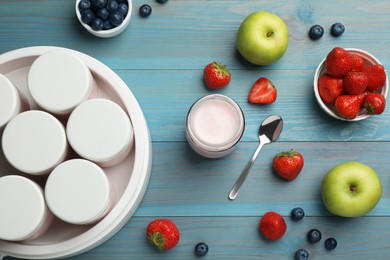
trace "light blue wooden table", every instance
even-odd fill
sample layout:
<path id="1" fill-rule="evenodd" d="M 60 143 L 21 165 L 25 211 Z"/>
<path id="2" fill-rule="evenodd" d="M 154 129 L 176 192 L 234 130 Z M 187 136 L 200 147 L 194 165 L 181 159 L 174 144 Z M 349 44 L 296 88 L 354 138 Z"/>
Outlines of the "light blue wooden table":
<path id="1" fill-rule="evenodd" d="M 306 248 L 313 259 L 390 259 L 390 114 L 388 109 L 381 115 L 356 123 L 341 122 L 326 115 L 315 102 L 312 82 L 315 69 L 324 56 L 335 46 L 358 48 L 368 51 L 378 58 L 386 68 L 390 68 L 390 2 L 385 0 L 307 1 L 254 1 L 226 0 L 222 1 L 170 0 L 164 6 L 152 0 L 133 0 L 132 20 L 125 33 L 110 39 L 100 39 L 88 34 L 79 24 L 74 13 L 74 0 L 30 1 L 2 0 L 0 4 L 0 53 L 23 47 L 45 45 L 61 46 L 83 52 L 99 60 L 111 68 L 125 81 L 140 103 L 150 128 L 153 150 L 153 166 L 149 185 L 143 201 L 133 217 L 116 235 L 98 247 L 72 259 L 196 259 L 193 250 L 196 243 L 203 241 L 211 247 L 205 259 L 291 259 L 298 248 Z M 228 156 L 217 160 L 205 159 L 193 153 L 186 142 L 184 125 L 188 109 L 195 100 L 210 93 L 221 93 L 233 98 L 242 107 L 246 120 L 245 132 L 236 150 Z M 379 174 L 383 187 L 382 199 L 374 210 L 364 217 L 353 219 L 345 219 L 333 216 L 322 205 L 319 189 L 322 177 L 334 164 L 354 159 L 372 166 Z M 247 15 L 256 10 L 267 10 L 280 15 L 287 23 L 289 30 L 289 47 L 283 58 L 271 66 L 259 67 L 250 65 L 241 58 L 235 47 L 236 32 L 241 22 Z M 264 147 L 237 199 L 232 203 L 226 196 L 257 145 L 257 130 L 261 121 L 270 114 L 280 114 L 284 120 L 284 129 L 276 143 Z M 145 238 L 145 228 L 152 219 L 168 217 L 176 223 L 181 232 L 181 241 L 175 249 L 162 253 L 152 247 Z M 274 154 L 291 148 L 301 151 L 305 158 L 305 167 L 296 181 L 286 182 L 275 176 L 270 163 Z M 225 63 L 232 73 L 232 81 L 228 87 L 219 91 L 209 91 L 204 87 L 202 79 L 203 67 L 214 59 Z M 285 216 L 288 228 L 284 238 L 274 242 L 265 241 L 256 227 L 262 215 L 268 211 L 276 211 Z M 261 76 L 269 78 L 278 88 L 278 100 L 267 107 L 247 104 L 247 95 L 254 81 Z M 312 228 L 319 228 L 325 238 L 332 236 L 338 240 L 338 247 L 330 253 L 325 250 L 322 242 L 312 245 L 306 242 L 306 232 Z M 306 34 L 312 24 L 321 24 L 325 29 L 325 34 L 320 41 L 311 41 Z M 328 30 L 334 22 L 343 22 L 347 29 L 341 38 L 331 37 Z M 303 207 L 307 216 L 301 222 L 292 222 L 289 217 L 290 210 L 297 206 Z M 145 20 L 138 15 L 138 7 L 145 2 L 153 7 L 153 14 Z"/>

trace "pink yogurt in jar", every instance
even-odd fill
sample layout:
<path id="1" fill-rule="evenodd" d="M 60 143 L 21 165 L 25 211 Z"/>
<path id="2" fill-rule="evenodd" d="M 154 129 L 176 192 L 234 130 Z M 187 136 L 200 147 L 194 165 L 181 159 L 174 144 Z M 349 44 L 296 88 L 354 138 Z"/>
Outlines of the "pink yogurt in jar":
<path id="1" fill-rule="evenodd" d="M 243 134 L 245 125 L 245 121 L 243 113 L 238 104 L 230 98 L 226 96 L 218 94 L 213 94 L 204 97 L 195 102 L 189 111 L 187 116 L 186 129 L 186 133 L 187 139 L 191 147 L 200 155 L 211 158 L 218 158 L 226 155 L 233 151 Z"/>
<path id="2" fill-rule="evenodd" d="M 97 87 L 92 75 L 88 67 L 80 58 L 69 51 L 55 50 L 49 51 L 39 56 L 32 64 L 29 70 L 28 77 L 28 89 L 33 99 L 38 106 L 50 113 L 61 116 L 68 116 L 76 106 L 86 100 L 97 96 Z"/>
<path id="3" fill-rule="evenodd" d="M 45 196 L 48 206 L 55 216 L 68 223 L 81 225 L 95 223 L 107 215 L 114 205 L 115 194 L 103 169 L 94 163 L 84 159 L 73 159 L 64 162 L 59 165 L 52 171 L 47 180 L 45 188 Z"/>
<path id="4" fill-rule="evenodd" d="M 0 207 L 2 212 L 0 215 L 0 239 L 12 241 L 18 241 L 31 240 L 37 238 L 45 233 L 51 225 L 53 219 L 53 215 L 47 207 L 45 201 L 42 188 L 37 184 L 29 179 L 28 178 L 16 175 L 8 175 L 0 178 Z"/>

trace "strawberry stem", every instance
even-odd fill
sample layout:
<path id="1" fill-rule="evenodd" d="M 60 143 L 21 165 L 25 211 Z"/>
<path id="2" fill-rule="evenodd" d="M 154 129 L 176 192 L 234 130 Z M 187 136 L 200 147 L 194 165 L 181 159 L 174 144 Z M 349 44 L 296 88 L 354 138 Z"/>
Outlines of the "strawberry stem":
<path id="1" fill-rule="evenodd" d="M 158 232 L 154 232 L 156 233 L 150 233 L 148 234 L 148 238 L 151 242 L 153 244 L 160 250 L 164 250 L 165 242 L 165 240 L 164 235 Z"/>

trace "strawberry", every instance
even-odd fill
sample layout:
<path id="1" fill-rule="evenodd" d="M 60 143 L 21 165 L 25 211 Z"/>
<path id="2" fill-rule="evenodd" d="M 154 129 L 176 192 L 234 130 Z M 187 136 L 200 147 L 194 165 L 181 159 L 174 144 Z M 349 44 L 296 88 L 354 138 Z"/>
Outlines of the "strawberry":
<path id="1" fill-rule="evenodd" d="M 287 227 L 287 226 L 283 217 L 279 214 L 275 212 L 266 212 L 260 221 L 259 226 L 260 231 L 261 231 L 265 238 L 269 240 L 275 240 L 279 239 L 285 234 Z"/>
<path id="2" fill-rule="evenodd" d="M 368 83 L 368 78 L 365 72 L 349 72 L 343 79 L 343 86 L 346 91 L 350 94 L 359 94 L 364 93 L 367 87 Z"/>
<path id="3" fill-rule="evenodd" d="M 231 75 L 224 64 L 223 64 L 219 62 L 215 61 L 213 62 L 208 64 L 204 69 L 204 80 L 206 87 L 210 88 L 211 89 L 219 89 L 224 87 L 228 85 L 231 79 Z"/>
<path id="4" fill-rule="evenodd" d="M 149 223 L 147 227 L 147 232 L 146 230 L 147 237 L 158 249 L 163 250 L 167 250 L 171 249 L 177 245 L 179 241 L 180 237 L 180 233 L 177 227 L 171 220 L 167 219 L 156 219 Z"/>
<path id="5" fill-rule="evenodd" d="M 272 82 L 268 79 L 263 77 L 260 77 L 254 84 L 248 96 L 248 100 L 250 103 L 257 104 L 269 104 L 274 103 L 277 97 L 277 91 L 275 87 Z"/>
<path id="6" fill-rule="evenodd" d="M 353 119 L 359 114 L 360 110 L 360 108 L 362 105 L 366 94 L 364 93 L 365 94 L 353 95 L 342 95 L 336 98 L 335 105 L 336 110 L 340 116 L 346 119 Z"/>
<path id="7" fill-rule="evenodd" d="M 382 88 L 384 86 L 386 79 L 386 74 L 383 65 L 379 64 L 375 65 L 372 65 L 364 67 L 364 71 L 366 74 L 368 78 L 368 83 L 367 90 L 372 91 L 378 90 Z"/>
<path id="8" fill-rule="evenodd" d="M 296 178 L 298 176 L 302 169 L 304 165 L 304 159 L 301 153 L 298 152 L 291 149 L 290 150 L 281 152 L 276 154 L 273 159 L 273 166 L 277 174 L 281 177 L 288 180 L 292 180 Z"/>
<path id="9" fill-rule="evenodd" d="M 325 104 L 333 104 L 335 100 L 338 96 L 342 94 L 343 90 L 343 80 L 340 78 L 335 78 L 330 76 L 326 74 L 324 74 L 319 78 L 318 83 L 318 88 L 319 94 L 321 98 Z"/>
<path id="10" fill-rule="evenodd" d="M 351 72 L 352 65 L 352 61 L 351 56 L 348 51 L 344 49 L 339 47 L 336 47 L 327 55 L 326 60 L 326 68 L 327 72 L 330 76 L 337 77 L 342 77 L 346 75 L 350 70 Z"/>
<path id="11" fill-rule="evenodd" d="M 352 63 L 352 66 L 351 71 L 356 72 L 362 72 L 364 67 L 364 61 L 362 57 L 357 54 L 351 53 L 350 55 Z"/>
<path id="12" fill-rule="evenodd" d="M 364 102 L 364 106 L 369 114 L 375 114 L 377 115 L 383 113 L 384 109 L 385 109 L 386 103 L 385 97 L 381 94 L 375 93 L 368 93 L 366 97 Z"/>

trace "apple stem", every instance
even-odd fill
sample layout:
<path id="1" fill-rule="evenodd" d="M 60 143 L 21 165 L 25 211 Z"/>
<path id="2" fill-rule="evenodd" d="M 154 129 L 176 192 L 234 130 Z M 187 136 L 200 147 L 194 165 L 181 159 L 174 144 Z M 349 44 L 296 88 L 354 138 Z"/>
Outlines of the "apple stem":
<path id="1" fill-rule="evenodd" d="M 267 32 L 266 36 L 269 37 L 271 37 L 273 34 L 273 32 Z"/>
<path id="2" fill-rule="evenodd" d="M 351 193 L 352 192 L 356 192 L 357 191 L 357 187 L 355 185 L 351 185 L 350 188 Z"/>

